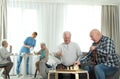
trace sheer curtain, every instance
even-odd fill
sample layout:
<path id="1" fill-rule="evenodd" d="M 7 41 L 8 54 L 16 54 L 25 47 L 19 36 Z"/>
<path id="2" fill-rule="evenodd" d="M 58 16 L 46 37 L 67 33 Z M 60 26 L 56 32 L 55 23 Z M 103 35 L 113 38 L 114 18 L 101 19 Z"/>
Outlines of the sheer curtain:
<path id="1" fill-rule="evenodd" d="M 13 53 L 19 53 L 20 48 L 23 44 L 24 39 L 28 36 L 30 36 L 33 31 L 37 31 L 38 33 L 38 35 L 36 39 L 37 41 L 35 49 L 35 51 L 38 51 L 40 48 L 40 42 L 44 42 L 46 43 L 48 48 L 50 51 L 58 45 L 61 41 L 59 41 L 63 38 L 61 38 L 63 27 L 64 17 L 63 19 L 64 13 L 64 4 L 58 3 L 44 3 L 28 2 L 21 1 L 9 0 L 8 3 L 8 36 L 8 40 L 13 46 Z M 34 64 L 34 65 L 30 65 L 30 74 L 34 74 L 35 69 L 35 57 L 31 57 L 30 59 L 30 63 Z M 14 63 L 15 63 L 12 72 L 11 70 L 11 74 L 16 74 L 16 61 L 15 61 L 17 57 L 16 56 L 12 58 Z M 23 64 L 21 70 L 23 70 Z"/>
<path id="2" fill-rule="evenodd" d="M 86 5 L 82 5 L 57 3 L 41 3 L 31 2 L 26 2 L 22 1 L 18 2 L 11 0 L 8 5 L 8 30 L 8 38 L 13 46 L 14 53 L 18 53 L 18 51 L 23 43 L 24 38 L 32 33 L 32 31 L 38 31 L 37 42 L 36 50 L 40 48 L 39 47 L 40 42 L 44 42 L 46 43 L 48 48 L 50 51 L 50 52 L 63 41 L 62 35 L 63 31 L 67 31 L 65 30 L 71 31 L 72 35 L 72 41 L 74 41 L 78 43 L 81 47 L 82 51 L 86 52 L 87 51 L 88 51 L 92 41 L 90 40 L 89 35 L 89 31 L 94 28 L 102 29 L 101 28 L 101 6 Z M 85 37 L 81 36 L 84 34 Z M 16 41 L 11 41 L 11 40 L 15 40 Z M 13 30 L 13 28 L 15 29 L 17 30 Z M 29 27 L 29 31 L 28 29 Z M 18 38 L 15 38 L 16 37 Z"/>
<path id="3" fill-rule="evenodd" d="M 102 25 L 101 29 L 102 27 L 102 32 L 103 34 L 108 36 L 112 38 L 114 40 L 116 48 L 116 52 L 120 54 L 120 33 L 119 18 L 119 7 L 116 5 L 103 5 L 102 8 Z"/>
<path id="4" fill-rule="evenodd" d="M 23 41 L 27 35 L 28 36 L 32 34 L 31 33 L 34 31 L 37 31 L 38 33 L 38 35 L 36 39 L 37 41 L 36 50 L 39 49 L 40 45 L 40 42 L 45 42 L 50 50 L 50 51 L 59 44 L 59 43 L 62 38 L 59 38 L 61 34 L 64 20 L 63 18 L 64 14 L 64 9 L 63 11 L 64 4 L 56 3 L 42 3 L 26 2 L 17 2 L 12 0 L 8 2 L 8 29 L 9 35 L 8 33 L 8 38 L 10 42 L 13 46 L 13 49 L 15 46 L 14 53 L 17 53 L 20 48 L 20 47 L 23 43 Z M 11 40 L 15 40 L 16 41 L 11 41 Z M 17 30 L 14 30 L 15 29 Z"/>
<path id="5" fill-rule="evenodd" d="M 7 33 L 6 29 L 7 27 L 7 7 L 6 0 L 0 0 L 0 42 L 2 39 L 6 39 Z"/>

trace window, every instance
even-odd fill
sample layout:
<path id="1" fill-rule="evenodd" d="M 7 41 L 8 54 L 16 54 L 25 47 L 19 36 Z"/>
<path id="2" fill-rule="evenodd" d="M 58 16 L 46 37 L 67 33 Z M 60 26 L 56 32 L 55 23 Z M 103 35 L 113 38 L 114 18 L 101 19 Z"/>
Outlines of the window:
<path id="1" fill-rule="evenodd" d="M 89 33 L 91 29 L 96 28 L 100 30 L 101 28 L 101 6 L 96 6 L 90 5 L 92 6 L 84 5 L 66 5 L 62 7 L 65 8 L 60 10 L 62 10 L 66 9 L 64 14 L 58 17 L 62 17 L 63 20 L 57 19 L 55 18 L 59 18 L 56 16 L 61 12 L 56 12 L 58 8 L 62 6 L 60 5 L 59 7 L 56 3 L 57 7 L 52 4 L 46 4 L 42 5 L 42 3 L 37 3 L 37 5 L 31 5 L 35 3 L 28 3 L 28 6 L 22 4 L 18 6 L 11 6 L 13 7 L 8 6 L 8 31 L 7 35 L 8 41 L 13 47 L 13 53 L 18 53 L 20 49 L 20 48 L 23 44 L 23 42 L 27 36 L 30 36 L 33 31 L 35 31 L 39 32 L 39 33 L 36 39 L 37 41 L 36 49 L 39 50 L 39 43 L 42 39 L 42 41 L 47 43 L 47 45 L 48 46 L 49 46 L 50 50 L 54 49 L 54 47 L 52 47 L 58 43 L 59 42 L 55 42 L 59 40 L 56 40 L 53 42 L 52 43 L 54 45 L 49 45 L 48 44 L 51 44 L 51 41 L 52 40 L 51 35 L 58 33 L 57 31 L 56 33 L 56 30 L 63 29 L 63 31 L 67 31 L 65 30 L 71 31 L 72 35 L 72 41 L 78 43 L 82 51 L 86 52 L 87 51 L 88 51 L 90 46 L 92 42 L 89 37 Z M 60 42 L 64 40 L 62 38 L 57 36 L 53 36 L 53 38 L 60 38 Z M 50 6 L 52 5 L 54 6 L 50 7 L 52 9 L 48 9 L 50 8 L 45 6 Z M 59 24 L 61 26 L 53 25 L 55 24 Z M 54 14 L 54 18 L 50 15 Z M 60 21 L 65 21 L 63 22 L 58 22 Z M 62 36 L 62 30 L 61 33 L 58 34 L 61 34 Z M 49 32 L 53 32 L 54 33 L 49 33 Z M 57 28 L 53 27 L 56 26 Z M 49 13 L 50 11 L 52 13 Z M 8 3 L 11 4 L 13 3 Z M 48 13 L 46 13 L 47 11 Z M 62 24 L 63 23 L 65 24 Z M 51 29 L 48 29 L 49 28 Z M 53 43 L 56 43 L 54 44 Z"/>
<path id="2" fill-rule="evenodd" d="M 66 17 L 65 21 L 64 30 L 68 30 L 71 31 L 72 35 L 72 39 L 71 40 L 78 43 L 82 51 L 86 52 L 88 51 L 90 46 L 91 46 L 92 42 L 89 36 L 89 33 L 91 29 L 96 28 L 100 30 L 101 28 L 101 6 L 95 6 L 91 5 L 91 6 L 86 5 L 88 6 L 84 5 L 68 5 L 66 9 L 66 14 L 65 18 Z"/>
<path id="3" fill-rule="evenodd" d="M 18 53 L 20 49 L 20 48 L 23 44 L 23 43 L 26 38 L 26 37 L 31 36 L 31 35 L 33 31 L 37 31 L 37 26 L 38 28 L 37 21 L 37 13 L 35 9 L 24 9 L 16 7 L 14 8 L 10 8 L 9 6 L 8 11 L 8 32 L 7 37 L 9 42 L 13 47 L 13 53 Z"/>

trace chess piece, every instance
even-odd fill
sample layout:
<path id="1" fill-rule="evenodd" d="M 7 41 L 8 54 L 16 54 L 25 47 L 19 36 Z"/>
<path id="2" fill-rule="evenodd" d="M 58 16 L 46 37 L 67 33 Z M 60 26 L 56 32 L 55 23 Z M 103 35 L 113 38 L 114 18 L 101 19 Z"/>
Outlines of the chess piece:
<path id="1" fill-rule="evenodd" d="M 70 70 L 73 70 L 73 67 L 71 65 Z"/>
<path id="2" fill-rule="evenodd" d="M 67 70 L 69 70 L 69 67 L 67 67 Z"/>
<path id="3" fill-rule="evenodd" d="M 78 65 L 74 65 L 74 70 L 79 70 L 79 66 Z"/>

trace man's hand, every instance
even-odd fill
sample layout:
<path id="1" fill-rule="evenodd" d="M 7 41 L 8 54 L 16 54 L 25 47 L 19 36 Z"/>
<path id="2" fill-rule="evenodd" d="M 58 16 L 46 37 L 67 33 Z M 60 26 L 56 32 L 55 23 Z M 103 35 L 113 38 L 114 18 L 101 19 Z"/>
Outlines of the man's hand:
<path id="1" fill-rule="evenodd" d="M 90 49 L 90 51 L 94 51 L 96 48 L 96 46 L 91 46 Z"/>
<path id="2" fill-rule="evenodd" d="M 62 52 L 60 51 L 59 50 L 56 54 L 56 56 L 60 57 L 61 55 L 62 57 Z"/>
<path id="3" fill-rule="evenodd" d="M 75 65 L 80 65 L 80 62 L 79 61 L 75 61 L 74 64 Z"/>

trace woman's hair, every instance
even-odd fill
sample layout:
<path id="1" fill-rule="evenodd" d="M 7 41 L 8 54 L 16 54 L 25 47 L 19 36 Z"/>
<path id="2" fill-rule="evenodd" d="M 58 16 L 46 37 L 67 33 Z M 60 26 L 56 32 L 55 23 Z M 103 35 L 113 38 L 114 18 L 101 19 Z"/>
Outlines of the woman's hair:
<path id="1" fill-rule="evenodd" d="M 37 32 L 34 32 L 31 34 L 36 35 L 37 35 Z"/>
<path id="2" fill-rule="evenodd" d="M 46 44 L 44 43 L 39 44 L 42 45 L 46 46 Z"/>

